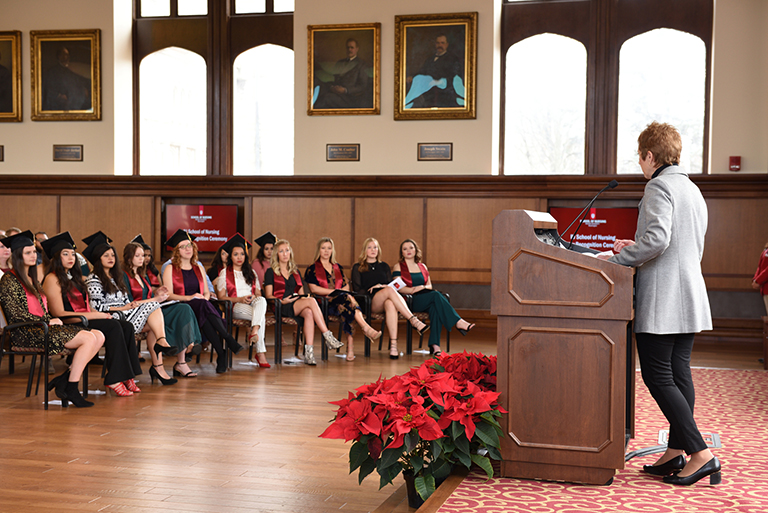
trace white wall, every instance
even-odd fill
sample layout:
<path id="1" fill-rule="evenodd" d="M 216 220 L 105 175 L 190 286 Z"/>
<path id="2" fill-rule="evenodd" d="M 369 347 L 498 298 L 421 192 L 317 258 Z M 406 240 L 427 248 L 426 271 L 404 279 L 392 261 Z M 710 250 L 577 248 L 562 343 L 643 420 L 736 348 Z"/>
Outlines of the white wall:
<path id="1" fill-rule="evenodd" d="M 114 117 L 114 39 L 112 2 L 105 0 L 29 0 L 19 1 L 3 0 L 0 9 L 0 30 L 20 30 L 22 55 L 22 123 L 0 123 L 0 144 L 5 147 L 5 161 L 0 163 L 0 174 L 113 174 L 115 156 Z M 102 121 L 31 121 L 30 44 L 30 30 L 63 30 L 67 29 L 101 29 L 101 75 Z M 52 162 L 52 148 L 53 144 L 83 144 L 84 162 Z"/>
<path id="2" fill-rule="evenodd" d="M 497 82 L 499 61 L 493 50 L 498 33 L 501 1 L 495 0 L 452 0 L 432 1 L 392 0 L 385 2 L 364 2 L 345 0 L 297 0 L 294 22 L 295 75 L 295 175 L 399 175 L 492 174 L 498 170 L 498 141 L 494 133 L 498 131 L 498 105 Z M 475 120 L 432 120 L 394 121 L 395 15 L 476 12 L 478 16 L 477 104 Z M 381 22 L 381 114 L 376 116 L 307 116 L 307 93 L 308 53 L 307 26 L 312 25 Z M 453 162 L 418 162 L 416 156 L 418 142 L 453 142 Z M 361 162 L 325 162 L 325 152 L 327 143 L 360 143 Z"/>
<path id="3" fill-rule="evenodd" d="M 711 149 L 710 170 L 711 174 L 728 173 L 729 156 L 742 156 L 742 173 L 768 173 L 768 3 L 764 0 L 722 0 L 715 3 L 714 51 L 711 121 Z"/>

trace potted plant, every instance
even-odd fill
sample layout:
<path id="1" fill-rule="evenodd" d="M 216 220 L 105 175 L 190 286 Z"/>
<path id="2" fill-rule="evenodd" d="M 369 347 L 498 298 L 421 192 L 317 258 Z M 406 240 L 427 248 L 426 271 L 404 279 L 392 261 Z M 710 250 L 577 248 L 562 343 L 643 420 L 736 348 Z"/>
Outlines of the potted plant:
<path id="1" fill-rule="evenodd" d="M 362 386 L 345 399 L 331 403 L 339 407 L 331 424 L 319 437 L 353 441 L 350 451 L 350 473 L 359 470 L 359 482 L 375 471 L 380 475 L 380 488 L 391 483 L 402 471 L 408 485 L 411 481 L 419 499 L 425 500 L 433 493 L 437 485 L 449 475 L 454 465 L 461 464 L 468 468 L 473 464 L 483 469 L 490 479 L 494 474 L 490 459 L 500 460 L 499 441 L 502 431 L 497 419 L 505 412 L 499 404 L 496 389 L 496 357 L 465 352 L 429 359 L 408 373 Z"/>

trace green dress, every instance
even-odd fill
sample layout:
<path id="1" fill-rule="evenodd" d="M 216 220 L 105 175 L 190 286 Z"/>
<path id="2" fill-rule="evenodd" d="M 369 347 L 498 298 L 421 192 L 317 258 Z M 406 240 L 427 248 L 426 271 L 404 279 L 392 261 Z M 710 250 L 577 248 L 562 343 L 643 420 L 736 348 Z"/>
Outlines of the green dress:
<path id="1" fill-rule="evenodd" d="M 185 351 L 190 344 L 196 345 L 201 344 L 202 339 L 199 327 L 194 313 L 189 305 L 181 302 L 162 306 L 162 309 L 167 340 L 170 346 L 178 348 L 179 352 Z M 152 297 L 151 290 L 145 281 L 141 279 L 142 291 L 141 297 L 135 297 L 128 275 L 124 272 L 123 278 L 128 290 L 128 295 L 131 301 L 136 300 L 144 300 Z"/>
<path id="2" fill-rule="evenodd" d="M 429 346 L 439 346 L 442 327 L 449 331 L 453 328 L 460 319 L 460 317 L 442 293 L 438 291 L 426 289 L 413 294 L 412 312 L 428 312 L 430 319 Z M 413 272 L 411 276 L 413 287 L 421 286 L 426 284 L 423 274 L 419 272 Z M 393 278 L 401 275 L 399 268 L 396 264 L 393 274 Z"/>
<path id="3" fill-rule="evenodd" d="M 8 324 L 27 322 L 42 322 L 50 323 L 51 317 L 41 299 L 40 303 L 44 316 L 35 315 L 30 312 L 26 292 L 23 286 L 17 277 L 10 272 L 3 275 L 0 279 L 0 303 L 6 316 L 6 320 Z M 84 328 L 73 325 L 49 325 L 49 355 L 54 355 L 62 352 L 66 343 L 73 339 Z M 12 331 L 12 341 L 14 346 L 26 347 L 43 349 L 44 345 L 43 332 L 41 328 L 35 327 L 26 327 Z"/>

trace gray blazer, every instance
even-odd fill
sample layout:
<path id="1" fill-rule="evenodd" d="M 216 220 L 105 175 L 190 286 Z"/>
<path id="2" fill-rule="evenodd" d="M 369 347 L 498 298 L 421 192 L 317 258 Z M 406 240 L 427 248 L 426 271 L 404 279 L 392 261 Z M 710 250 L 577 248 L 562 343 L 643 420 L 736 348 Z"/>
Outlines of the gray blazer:
<path id="1" fill-rule="evenodd" d="M 610 257 L 609 261 L 628 266 L 637 267 L 636 288 L 637 303 L 634 327 L 634 332 L 660 334 L 693 333 L 712 329 L 710 306 L 700 264 L 703 252 L 708 219 L 707 206 L 700 191 L 684 171 L 677 166 L 670 166 L 647 183 L 639 208 L 638 224 L 634 245 L 623 248 L 619 254 Z"/>

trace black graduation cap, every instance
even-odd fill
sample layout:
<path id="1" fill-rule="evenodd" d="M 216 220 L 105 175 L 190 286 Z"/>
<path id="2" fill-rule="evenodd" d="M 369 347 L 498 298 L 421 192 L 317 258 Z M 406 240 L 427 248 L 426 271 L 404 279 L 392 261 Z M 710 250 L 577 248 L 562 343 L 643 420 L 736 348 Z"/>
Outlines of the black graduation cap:
<path id="1" fill-rule="evenodd" d="M 88 238 L 91 241 L 82 254 L 92 265 L 96 265 L 96 263 L 107 250 L 112 249 L 110 245 L 111 240 L 104 234 L 100 232 Z"/>
<path id="2" fill-rule="evenodd" d="M 236 247 L 240 247 L 244 249 L 247 256 L 252 246 L 241 234 L 237 233 L 221 246 L 221 250 L 222 249 L 231 255 L 234 248 Z"/>
<path id="3" fill-rule="evenodd" d="M 75 249 L 75 243 L 68 231 L 66 231 L 41 242 L 42 248 L 49 259 L 52 259 L 56 253 L 64 249 Z"/>
<path id="4" fill-rule="evenodd" d="M 144 240 L 141 234 L 139 234 L 130 241 L 141 245 L 144 250 L 151 249 L 151 248 Z"/>
<path id="5" fill-rule="evenodd" d="M 166 242 L 167 246 L 172 249 L 176 247 L 180 243 L 185 240 L 194 241 L 196 237 L 181 229 L 178 229 Z"/>
<path id="6" fill-rule="evenodd" d="M 26 230 L 26 231 L 7 237 L 1 240 L 2 244 L 13 251 L 19 248 L 30 246 L 34 246 L 34 236 L 30 230 Z"/>
<path id="7" fill-rule="evenodd" d="M 275 235 L 268 231 L 255 240 L 254 242 L 263 248 L 267 244 L 273 244 L 276 242 L 277 238 Z"/>
<path id="8" fill-rule="evenodd" d="M 108 244 L 112 244 L 112 239 L 111 239 L 105 234 L 101 231 L 99 231 L 81 240 L 87 245 L 90 245 L 92 241 L 93 241 L 99 237 L 103 238 Z"/>

